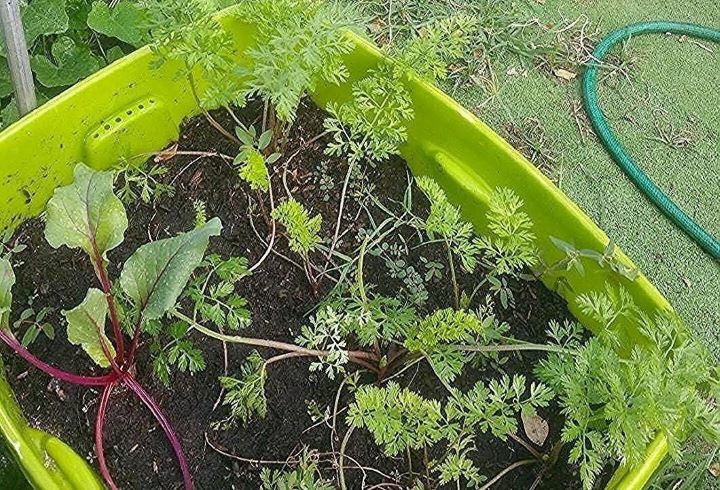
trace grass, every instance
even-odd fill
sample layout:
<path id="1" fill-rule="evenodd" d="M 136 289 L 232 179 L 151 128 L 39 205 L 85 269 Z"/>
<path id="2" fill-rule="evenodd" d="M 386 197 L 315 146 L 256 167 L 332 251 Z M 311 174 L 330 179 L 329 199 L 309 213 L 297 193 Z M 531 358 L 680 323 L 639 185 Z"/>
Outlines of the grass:
<path id="1" fill-rule="evenodd" d="M 358 2 L 375 16 L 376 34 L 381 42 L 421 27 L 431 16 L 469 11 L 479 16 L 486 32 L 468 58 L 475 78 L 472 83 L 446 82 L 446 90 L 530 158 L 626 251 L 720 359 L 720 265 L 708 256 L 647 201 L 617 167 L 593 135 L 581 105 L 581 63 L 595 43 L 612 30 L 629 23 L 650 20 L 674 20 L 720 27 L 720 4 L 713 0 L 634 0 L 528 0 L 524 3 L 496 0 L 362 0 Z M 611 55 L 617 69 L 605 71 L 599 89 L 601 105 L 621 141 L 640 165 L 684 210 L 715 236 L 720 236 L 720 90 L 720 46 L 672 36 L 648 35 L 632 39 Z M 538 52 L 555 51 L 553 65 L 517 55 L 521 50 L 508 48 L 508 39 L 517 41 L 521 48 L 536 47 Z M 565 68 L 570 81 L 553 75 L 553 69 Z"/>
<path id="2" fill-rule="evenodd" d="M 552 151 L 561 155 L 559 186 L 622 247 L 720 358 L 720 267 L 648 202 L 610 159 L 594 137 L 580 131 L 587 124 L 580 109 L 577 121 L 574 113 L 580 102 L 580 67 L 574 67 L 579 78 L 567 83 L 530 68 L 525 76 L 507 76 L 515 61 L 507 58 L 498 62 L 495 70 L 500 80 L 500 91 L 491 101 L 479 106 L 487 95 L 472 88 L 457 90 L 453 95 L 506 137 L 503 127 L 533 118 L 539 120 L 553 146 Z M 630 59 L 629 78 L 617 73 L 606 78 L 599 87 L 601 104 L 619 138 L 642 167 L 683 209 L 716 236 L 720 236 L 720 92 L 712 87 L 720 87 L 720 45 L 707 45 L 712 53 L 700 46 L 674 36 L 644 36 L 632 40 L 627 44 L 623 58 Z M 685 2 L 677 0 L 660 2 L 644 0 L 633 2 L 614 0 L 598 2 L 558 0 L 548 0 L 545 4 L 536 6 L 533 13 L 544 23 L 560 24 L 584 15 L 603 34 L 628 23 L 654 19 L 671 19 L 720 26 L 720 5 L 712 1 Z"/>

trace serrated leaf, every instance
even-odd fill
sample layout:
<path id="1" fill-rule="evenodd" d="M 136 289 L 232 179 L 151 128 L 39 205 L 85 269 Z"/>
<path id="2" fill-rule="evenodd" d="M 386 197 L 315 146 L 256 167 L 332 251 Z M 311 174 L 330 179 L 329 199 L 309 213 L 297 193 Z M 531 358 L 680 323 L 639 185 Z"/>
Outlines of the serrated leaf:
<path id="1" fill-rule="evenodd" d="M 68 340 L 75 345 L 80 345 L 96 364 L 102 367 L 108 367 L 110 364 L 103 350 L 102 345 L 106 346 L 110 356 L 115 357 L 115 349 L 105 334 L 105 324 L 108 311 L 108 305 L 104 292 L 91 287 L 82 303 L 74 309 L 62 312 L 67 321 L 67 328 Z"/>
<path id="2" fill-rule="evenodd" d="M 56 34 L 61 34 L 67 32 L 69 25 L 69 18 L 66 12 L 66 0 L 32 0 L 22 11 L 22 16 L 27 44 L 30 45 L 41 35 Z"/>
<path id="3" fill-rule="evenodd" d="M 120 283 L 123 290 L 133 301 L 145 320 L 159 319 L 174 306 L 187 283 L 194 269 L 200 265 L 209 242 L 210 237 L 219 235 L 222 228 L 219 218 L 214 218 L 203 226 L 172 238 L 156 241 L 140 247 L 127 261 L 121 274 Z"/>
<path id="4" fill-rule="evenodd" d="M 62 36 L 56 40 L 51 49 L 53 60 L 44 55 L 36 55 L 31 57 L 31 66 L 39 83 L 46 87 L 58 87 L 69 86 L 99 70 L 102 66 L 101 59 L 95 56 L 86 45 L 77 45 L 74 40 L 66 36 Z"/>
<path id="5" fill-rule="evenodd" d="M 12 303 L 12 288 L 14 285 L 16 279 L 11 265 L 8 260 L 0 258 L 0 328 L 5 329 L 9 328 L 9 316 Z"/>
<path id="6" fill-rule="evenodd" d="M 93 2 L 92 7 L 87 19 L 87 25 L 95 31 L 110 37 L 112 37 L 137 47 L 141 46 L 146 41 L 146 25 L 145 12 L 137 4 L 127 0 L 122 0 L 113 7 L 111 7 L 103 1 L 97 1 Z"/>
<path id="7" fill-rule="evenodd" d="M 73 184 L 57 189 L 47 205 L 47 218 L 45 237 L 53 249 L 64 245 L 70 248 L 82 248 L 95 264 L 97 254 L 105 261 L 107 252 L 122 243 L 128 223 L 126 213 L 121 201 L 113 194 L 113 172 L 96 172 L 80 162 L 75 168 Z"/>

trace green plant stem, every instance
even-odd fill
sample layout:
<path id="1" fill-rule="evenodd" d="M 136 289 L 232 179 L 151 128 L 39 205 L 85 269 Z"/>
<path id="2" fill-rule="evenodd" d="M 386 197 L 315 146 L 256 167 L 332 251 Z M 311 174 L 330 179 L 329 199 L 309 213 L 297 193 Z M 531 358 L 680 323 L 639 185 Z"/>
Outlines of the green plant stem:
<path id="1" fill-rule="evenodd" d="M 304 353 L 296 352 L 289 352 L 284 354 L 278 355 L 270 358 L 265 361 L 265 367 L 266 367 L 274 363 L 293 358 L 302 357 L 308 357 L 309 355 Z"/>
<path id="2" fill-rule="evenodd" d="M 426 480 L 427 488 L 432 488 L 429 468 L 430 464 L 428 453 L 427 445 L 423 445 L 423 457 L 425 469 L 425 476 Z"/>
<path id="3" fill-rule="evenodd" d="M 229 132 L 219 123 L 212 117 L 208 111 L 203 108 L 197 90 L 194 76 L 188 67 L 188 79 L 191 89 L 192 94 L 197 104 L 210 124 L 220 133 L 229 140 L 238 145 L 243 145 L 234 135 Z"/>
<path id="4" fill-rule="evenodd" d="M 340 456 L 338 464 L 338 472 L 340 483 L 341 490 L 347 490 L 346 481 L 345 483 L 344 466 L 345 452 L 350 438 L 355 428 L 351 426 L 346 433 L 341 444 L 340 451 Z"/>
<path id="5" fill-rule="evenodd" d="M 268 169 L 266 167 L 266 173 L 269 184 L 268 190 L 269 194 L 270 206 L 271 235 L 268 245 L 262 257 L 253 266 L 248 269 L 248 273 L 252 273 L 258 269 L 271 253 L 276 239 L 277 229 L 276 221 L 272 217 L 272 213 L 275 207 L 273 189 Z"/>
<path id="6" fill-rule="evenodd" d="M 332 352 L 304 348 L 293 344 L 271 340 L 221 334 L 201 325 L 187 315 L 175 310 L 172 314 L 177 318 L 187 323 L 196 330 L 210 337 L 227 342 L 268 348 L 295 353 L 299 355 L 311 357 L 327 357 Z M 347 351 L 348 359 L 353 362 L 371 370 L 377 373 L 377 367 L 371 363 L 377 363 L 378 359 L 374 354 L 363 351 Z"/>
<path id="7" fill-rule="evenodd" d="M 530 351 L 538 351 L 551 352 L 572 355 L 577 354 L 577 351 L 558 346 L 529 343 L 521 343 L 519 344 L 513 344 L 491 345 L 484 346 L 478 345 L 456 345 L 455 347 L 464 352 L 478 352 L 482 353 L 499 352 Z"/>
<path id="8" fill-rule="evenodd" d="M 543 454 L 538 451 L 534 448 L 527 442 L 517 435 L 511 432 L 507 434 L 510 438 L 514 440 L 521 445 L 537 459 L 542 462 L 545 459 Z"/>
<path id="9" fill-rule="evenodd" d="M 353 169 L 357 162 L 351 159 L 349 162 L 347 173 L 344 181 L 338 213 L 334 235 L 331 244 L 330 249 L 327 255 L 327 260 L 330 260 L 337 245 L 340 233 L 340 229 L 342 225 L 342 220 L 347 194 L 347 192 Z"/>
<path id="10" fill-rule="evenodd" d="M 112 290 L 112 284 L 108 275 L 104 260 L 93 237 L 92 243 L 93 251 L 92 261 L 99 281 L 107 302 L 110 315 L 113 332 L 117 346 L 117 350 L 116 355 L 118 364 L 122 366 L 124 361 L 125 353 L 124 337 L 120 325 L 119 317 Z M 114 360 L 110 359 L 111 364 L 117 371 L 117 366 Z M 106 356 L 109 356 L 109 352 L 105 352 Z M 102 337 L 101 339 L 101 345 L 103 345 Z M 107 348 L 103 346 L 104 352 Z M 97 335 L 100 337 L 99 330 Z"/>
<path id="11" fill-rule="evenodd" d="M 457 281 L 456 273 L 452 251 L 449 244 L 446 239 L 445 244 L 448 256 L 448 260 L 451 273 L 451 277 L 453 285 L 454 298 L 455 302 L 455 308 L 459 310 L 460 304 L 460 300 L 459 287 Z"/>
<path id="12" fill-rule="evenodd" d="M 527 459 L 525 460 L 517 461 L 506 468 L 495 476 L 484 485 L 477 490 L 487 490 L 491 487 L 507 474 L 519 467 L 530 464 L 539 462 L 535 459 Z"/>

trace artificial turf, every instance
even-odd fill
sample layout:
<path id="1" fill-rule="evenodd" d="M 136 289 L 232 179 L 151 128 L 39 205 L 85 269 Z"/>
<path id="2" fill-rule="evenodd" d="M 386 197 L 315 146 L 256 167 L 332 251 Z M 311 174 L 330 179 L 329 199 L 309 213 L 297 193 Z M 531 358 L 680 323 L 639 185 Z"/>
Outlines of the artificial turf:
<path id="1" fill-rule="evenodd" d="M 545 131 L 544 145 L 555 161 L 558 184 L 636 263 L 720 359 L 720 264 L 707 255 L 647 201 L 615 164 L 592 134 L 580 108 L 582 66 L 568 67 L 578 77 L 568 82 L 532 64 L 522 65 L 517 57 L 501 56 L 491 59 L 499 90 L 491 98 L 483 84 L 452 89 L 452 95 L 512 143 L 515 138 L 508 127 L 525 128 L 531 120 Z M 630 63 L 626 73 L 616 72 L 599 83 L 600 103 L 618 137 L 642 168 L 691 216 L 716 237 L 720 237 L 720 45 L 667 35 L 646 35 L 630 40 L 618 55 Z M 598 40 L 612 30 L 629 23 L 653 20 L 669 20 L 698 23 L 720 28 L 720 4 L 712 0 L 691 1 L 621 0 L 586 1 L 548 0 L 523 4 L 521 22 L 535 17 L 546 27 L 565 25 L 574 20 L 588 21 L 587 32 L 598 29 Z"/>

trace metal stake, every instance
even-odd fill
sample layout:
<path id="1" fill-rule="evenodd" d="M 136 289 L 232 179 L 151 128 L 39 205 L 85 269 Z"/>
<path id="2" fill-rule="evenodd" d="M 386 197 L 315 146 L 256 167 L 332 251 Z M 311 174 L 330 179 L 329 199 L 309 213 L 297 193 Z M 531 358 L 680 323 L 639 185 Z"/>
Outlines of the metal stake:
<path id="1" fill-rule="evenodd" d="M 37 103 L 26 40 L 24 34 L 19 4 L 19 0 L 0 0 L 0 21 L 6 45 L 7 61 L 9 65 L 11 77 L 15 91 L 18 109 L 21 116 L 26 114 L 37 107 Z"/>

